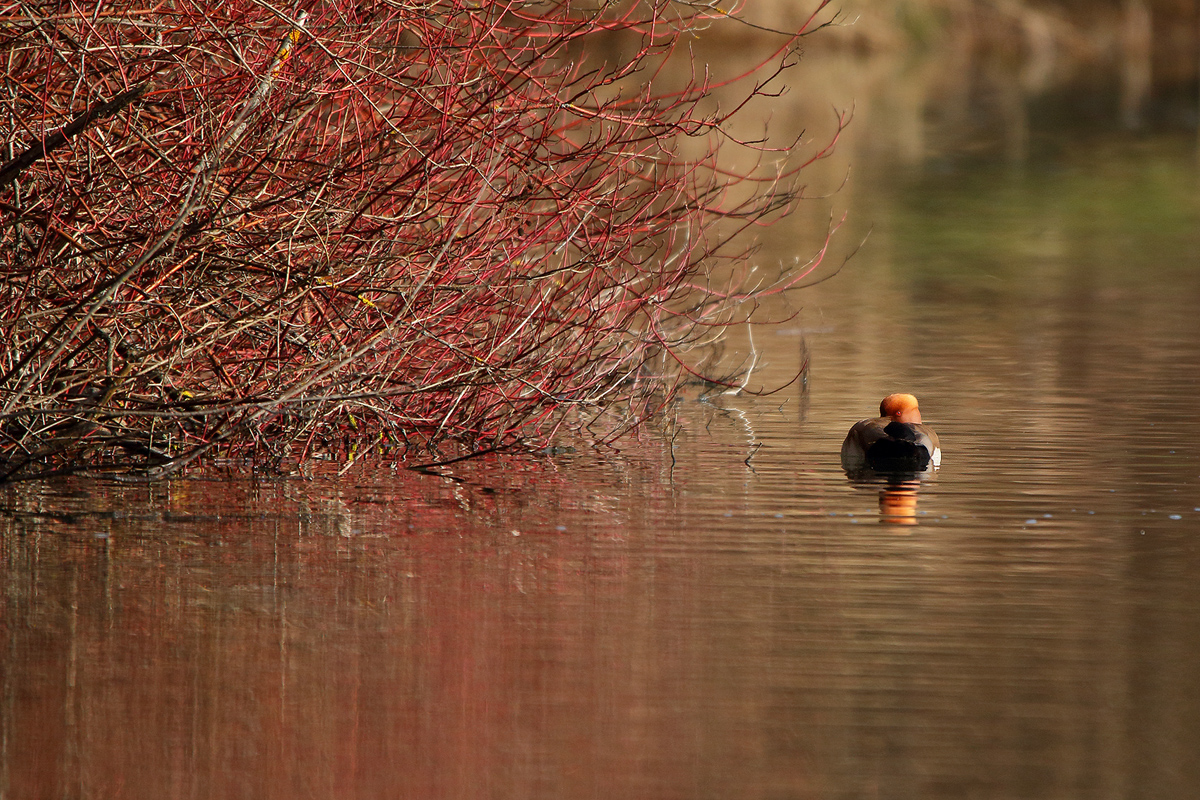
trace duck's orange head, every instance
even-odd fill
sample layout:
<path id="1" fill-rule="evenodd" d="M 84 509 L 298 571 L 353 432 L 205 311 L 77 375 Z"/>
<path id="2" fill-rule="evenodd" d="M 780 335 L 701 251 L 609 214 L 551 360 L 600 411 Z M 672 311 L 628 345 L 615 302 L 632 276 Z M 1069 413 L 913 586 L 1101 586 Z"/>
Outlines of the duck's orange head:
<path id="1" fill-rule="evenodd" d="M 880 406 L 880 413 L 882 417 L 887 417 L 903 423 L 921 423 L 921 416 L 915 396 L 905 393 L 895 393 L 884 398 Z"/>

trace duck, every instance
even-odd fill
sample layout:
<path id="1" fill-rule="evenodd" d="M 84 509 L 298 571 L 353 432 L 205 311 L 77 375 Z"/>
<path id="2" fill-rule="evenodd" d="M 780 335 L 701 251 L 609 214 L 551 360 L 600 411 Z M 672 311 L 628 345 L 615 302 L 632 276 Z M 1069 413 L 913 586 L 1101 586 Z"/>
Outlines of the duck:
<path id="1" fill-rule="evenodd" d="M 916 396 L 905 393 L 887 395 L 880 403 L 880 418 L 861 420 L 851 427 L 842 446 L 841 455 L 843 468 L 849 472 L 868 469 L 880 472 L 923 472 L 940 467 L 941 454 L 938 436 L 933 430 L 923 424 Z"/>

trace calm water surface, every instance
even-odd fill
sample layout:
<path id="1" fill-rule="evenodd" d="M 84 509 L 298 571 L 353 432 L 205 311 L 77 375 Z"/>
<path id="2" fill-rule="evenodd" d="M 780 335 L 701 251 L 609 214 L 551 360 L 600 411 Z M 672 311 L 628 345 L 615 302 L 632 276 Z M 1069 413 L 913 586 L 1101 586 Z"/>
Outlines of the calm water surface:
<path id="1" fill-rule="evenodd" d="M 784 379 L 809 355 L 808 381 L 762 401 L 733 396 L 683 402 L 676 431 L 650 431 L 614 452 L 579 451 L 539 462 L 497 459 L 461 465 L 453 480 L 364 468 L 339 480 L 183 480 L 144 488 L 77 480 L 0 489 L 0 798 L 401 798 L 1194 798 L 1200 796 L 1200 298 L 1200 179 L 1192 141 L 1153 138 L 1096 143 L 1021 164 L 948 164 L 856 184 L 851 204 L 858 235 L 875 226 L 868 244 L 838 277 L 794 297 L 796 321 L 755 333 L 767 383 Z M 905 488 L 849 482 L 836 459 L 844 430 L 898 388 L 919 394 L 926 419 L 941 433 L 946 460 L 936 477 Z M 800 235 L 782 226 L 773 231 L 762 260 L 792 258 Z"/>

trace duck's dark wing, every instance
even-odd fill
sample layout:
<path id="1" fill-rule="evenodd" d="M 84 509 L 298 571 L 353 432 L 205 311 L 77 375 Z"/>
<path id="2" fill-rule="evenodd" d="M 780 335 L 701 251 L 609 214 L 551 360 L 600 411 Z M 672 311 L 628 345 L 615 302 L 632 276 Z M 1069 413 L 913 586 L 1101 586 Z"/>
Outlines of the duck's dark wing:
<path id="1" fill-rule="evenodd" d="M 885 418 L 858 421 L 852 426 L 843 443 L 841 451 L 841 457 L 843 468 L 849 471 L 861 470 L 869 466 L 867 456 L 869 449 L 878 441 L 886 435 L 884 431 L 889 420 Z"/>

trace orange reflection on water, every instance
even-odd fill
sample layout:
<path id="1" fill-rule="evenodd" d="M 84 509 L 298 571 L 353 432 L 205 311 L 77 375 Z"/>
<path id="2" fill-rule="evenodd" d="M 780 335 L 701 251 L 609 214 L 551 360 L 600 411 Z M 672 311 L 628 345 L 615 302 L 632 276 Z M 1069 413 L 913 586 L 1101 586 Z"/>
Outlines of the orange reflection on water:
<path id="1" fill-rule="evenodd" d="M 847 477 L 852 486 L 865 490 L 878 488 L 879 522 L 885 524 L 912 526 L 917 524 L 918 496 L 921 484 L 934 478 L 935 472 L 911 473 L 881 473 L 867 469 L 848 472 Z"/>
<path id="2" fill-rule="evenodd" d="M 913 479 L 894 482 L 881 489 L 879 493 L 879 501 L 880 521 L 887 524 L 904 525 L 916 525 L 917 500 L 919 481 Z"/>

